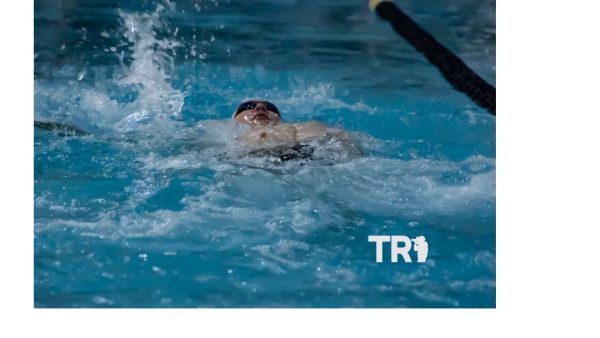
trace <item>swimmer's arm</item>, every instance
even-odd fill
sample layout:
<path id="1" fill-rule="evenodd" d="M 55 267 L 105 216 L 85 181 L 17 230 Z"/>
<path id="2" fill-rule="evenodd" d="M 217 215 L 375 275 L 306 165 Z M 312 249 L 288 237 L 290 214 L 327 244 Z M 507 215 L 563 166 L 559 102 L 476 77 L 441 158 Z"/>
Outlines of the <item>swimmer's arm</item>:
<path id="1" fill-rule="evenodd" d="M 71 136 L 75 135 L 78 136 L 89 135 L 89 133 L 77 127 L 65 124 L 54 122 L 45 121 L 40 121 L 34 120 L 34 127 L 45 130 L 52 131 L 58 131 L 60 136 Z"/>

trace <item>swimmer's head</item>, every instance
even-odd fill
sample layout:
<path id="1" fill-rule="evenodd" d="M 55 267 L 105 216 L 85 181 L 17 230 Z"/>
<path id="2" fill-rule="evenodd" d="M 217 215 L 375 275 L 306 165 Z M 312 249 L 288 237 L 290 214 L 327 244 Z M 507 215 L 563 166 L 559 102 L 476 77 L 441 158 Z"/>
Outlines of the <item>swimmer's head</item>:
<path id="1" fill-rule="evenodd" d="M 278 124 L 281 120 L 280 112 L 276 106 L 270 102 L 263 100 L 250 100 L 239 105 L 233 115 L 233 119 L 241 123 L 253 126 L 263 126 L 273 124 Z"/>

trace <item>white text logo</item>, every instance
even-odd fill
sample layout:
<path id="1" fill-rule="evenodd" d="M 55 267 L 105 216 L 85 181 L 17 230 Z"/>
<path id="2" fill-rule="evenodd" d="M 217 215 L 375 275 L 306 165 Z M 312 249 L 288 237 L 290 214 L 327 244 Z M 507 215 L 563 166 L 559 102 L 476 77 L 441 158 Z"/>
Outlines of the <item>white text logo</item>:
<path id="1" fill-rule="evenodd" d="M 417 253 L 417 263 L 425 263 L 428 255 L 428 244 L 424 236 L 418 236 L 412 240 L 408 237 L 402 235 L 398 236 L 372 235 L 368 237 L 368 242 L 376 242 L 376 263 L 383 263 L 383 249 L 384 243 L 390 242 L 391 263 L 398 263 L 398 257 L 400 254 L 406 263 L 411 263 L 412 261 L 409 251 L 412 249 Z"/>

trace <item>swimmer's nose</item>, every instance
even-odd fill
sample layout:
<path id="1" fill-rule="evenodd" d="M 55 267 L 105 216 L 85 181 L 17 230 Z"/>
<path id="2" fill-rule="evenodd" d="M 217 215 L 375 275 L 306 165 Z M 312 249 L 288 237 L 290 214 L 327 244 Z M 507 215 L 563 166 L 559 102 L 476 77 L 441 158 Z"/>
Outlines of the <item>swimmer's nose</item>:
<path id="1" fill-rule="evenodd" d="M 258 110 L 265 112 L 267 112 L 266 104 L 262 103 L 257 103 L 256 106 L 255 110 L 260 111 Z"/>

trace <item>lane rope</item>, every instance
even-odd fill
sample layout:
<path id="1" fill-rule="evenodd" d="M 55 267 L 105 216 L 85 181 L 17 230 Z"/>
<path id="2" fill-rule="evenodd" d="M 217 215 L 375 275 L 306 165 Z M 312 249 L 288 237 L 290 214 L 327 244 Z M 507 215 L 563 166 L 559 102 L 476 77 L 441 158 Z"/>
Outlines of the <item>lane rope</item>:
<path id="1" fill-rule="evenodd" d="M 404 38 L 422 54 L 425 56 L 430 63 L 436 66 L 446 80 L 457 90 L 465 94 L 475 103 L 486 110 L 493 115 L 496 116 L 496 89 L 473 71 L 457 56 L 439 42 L 431 35 L 422 28 L 390 0 L 369 0 L 369 7 L 381 18 L 389 22 L 396 32 Z"/>

